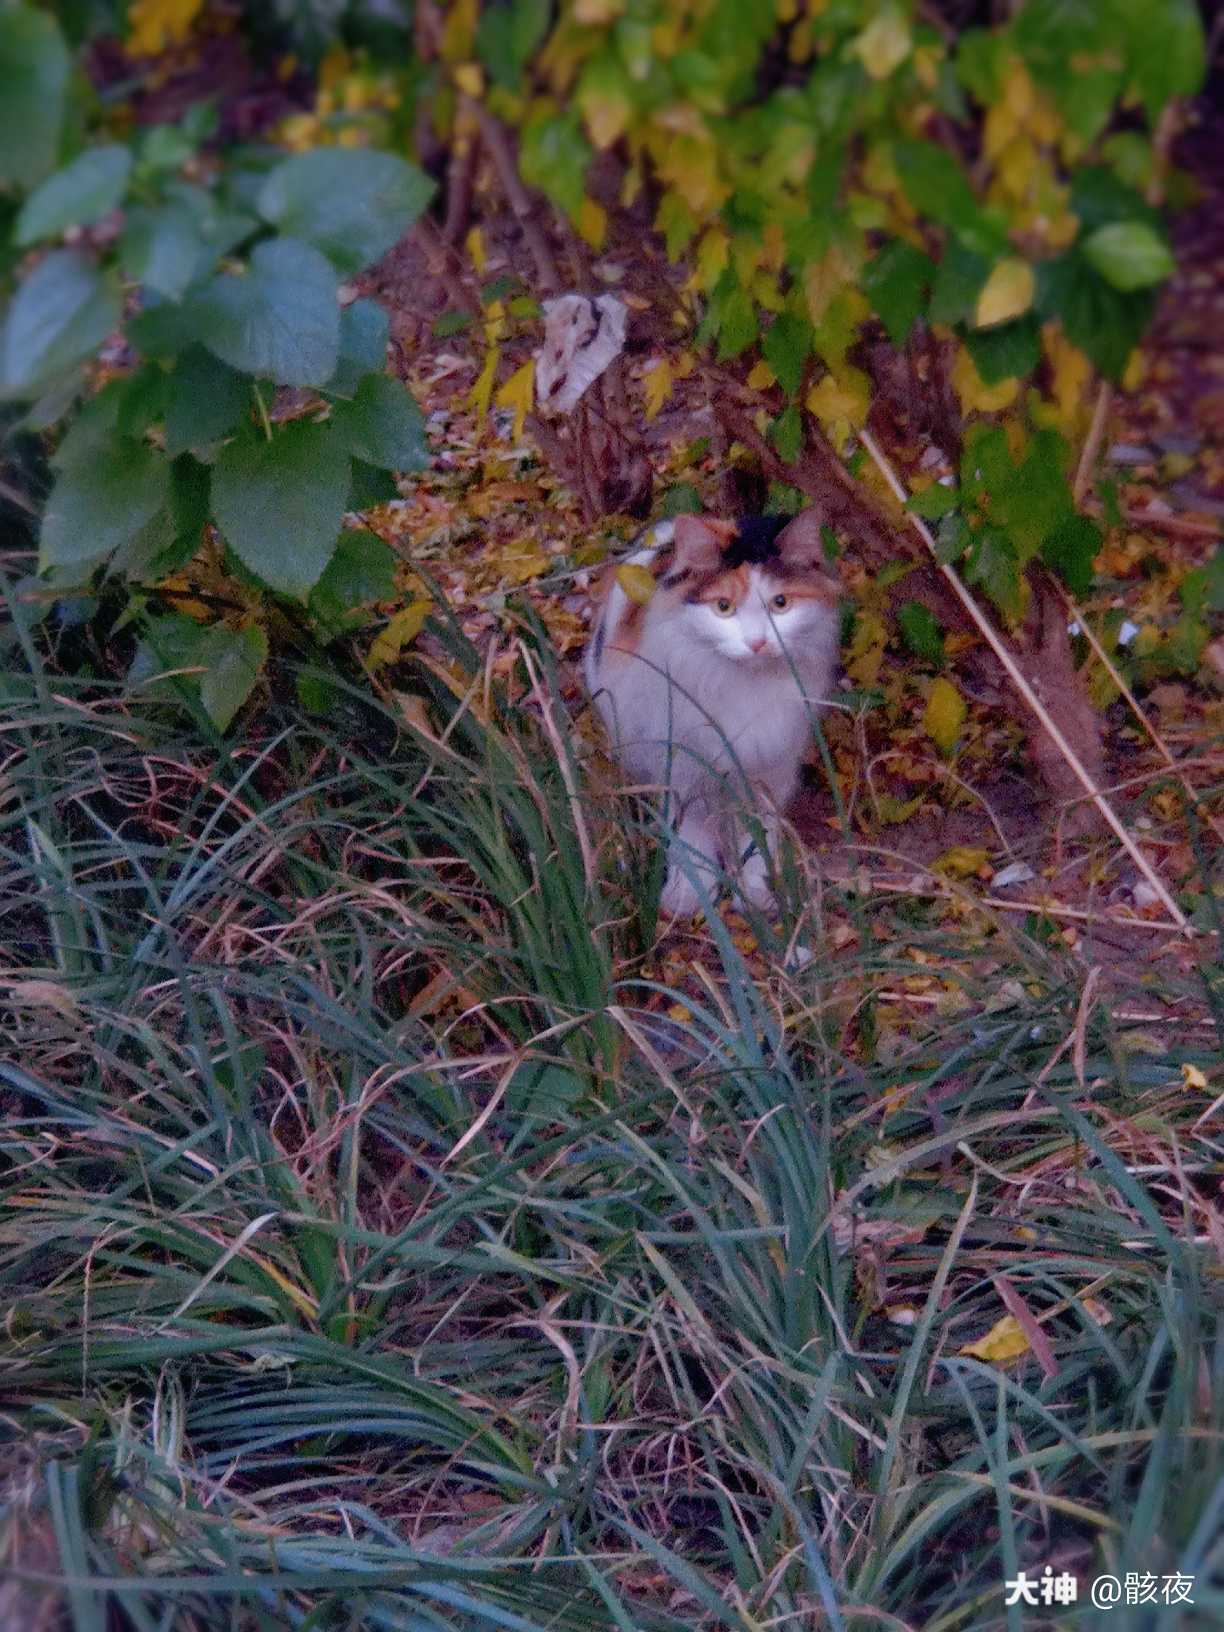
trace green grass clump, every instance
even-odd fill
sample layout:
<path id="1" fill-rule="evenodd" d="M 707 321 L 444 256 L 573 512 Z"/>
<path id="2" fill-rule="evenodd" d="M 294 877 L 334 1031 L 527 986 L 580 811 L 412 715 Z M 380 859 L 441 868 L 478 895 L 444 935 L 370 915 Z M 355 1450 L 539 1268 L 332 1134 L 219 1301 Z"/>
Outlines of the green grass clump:
<path id="1" fill-rule="evenodd" d="M 4 1563 L 0 1624 L 9 1628 L 337 1629 L 1020 1628 L 1001 1586 L 1020 1569 L 1195 1574 L 1195 1607 L 1107 1625 L 1216 1626 L 1224 1601 L 1224 1331 L 1220 1323 L 1219 1122 L 1178 1067 L 1213 1068 L 1219 1040 L 1208 1025 L 1153 1053 L 1066 955 L 972 910 L 958 933 L 917 905 L 807 888 L 796 862 L 786 937 L 758 923 L 758 953 L 715 924 L 702 985 L 678 987 L 652 944 L 658 856 L 641 814 L 590 795 L 544 650 L 520 645 L 525 696 L 511 706 L 457 640 L 451 678 L 423 663 L 410 709 L 341 688 L 325 722 L 281 702 L 228 746 L 151 699 L 49 672 L 18 604 L 8 625 L 0 825 Z M 1015 1307 L 1040 1326 L 1039 1352 L 1002 1367 L 960 1352 Z M 915 947 L 945 983 L 927 1024 L 882 1025 Z M 826 950 L 832 912 L 854 921 L 854 953 Z"/>

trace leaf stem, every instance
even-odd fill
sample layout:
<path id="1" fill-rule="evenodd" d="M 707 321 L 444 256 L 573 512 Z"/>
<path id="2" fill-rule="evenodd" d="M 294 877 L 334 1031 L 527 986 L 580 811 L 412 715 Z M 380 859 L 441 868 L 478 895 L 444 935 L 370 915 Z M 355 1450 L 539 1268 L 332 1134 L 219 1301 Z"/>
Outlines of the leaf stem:
<path id="1" fill-rule="evenodd" d="M 263 396 L 258 383 L 253 383 L 254 396 L 259 410 L 261 421 L 266 437 L 269 442 L 273 439 L 273 433 L 269 415 Z"/>

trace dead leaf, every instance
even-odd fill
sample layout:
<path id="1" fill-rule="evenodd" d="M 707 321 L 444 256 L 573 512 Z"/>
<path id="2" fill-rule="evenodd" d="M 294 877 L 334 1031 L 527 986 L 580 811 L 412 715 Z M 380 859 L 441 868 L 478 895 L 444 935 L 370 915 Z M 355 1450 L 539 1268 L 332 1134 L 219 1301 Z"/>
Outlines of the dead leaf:
<path id="1" fill-rule="evenodd" d="M 923 728 L 947 758 L 952 754 L 967 714 L 967 706 L 955 685 L 940 675 L 933 681 L 923 717 Z"/>
<path id="2" fill-rule="evenodd" d="M 513 435 L 516 442 L 522 438 L 526 416 L 531 407 L 533 398 L 535 365 L 533 359 L 528 359 L 499 389 L 495 399 L 498 406 L 512 409 L 514 413 Z"/>
<path id="3" fill-rule="evenodd" d="M 958 1352 L 996 1364 L 1001 1364 L 1030 1352 L 1030 1344 L 1019 1323 L 1014 1316 L 1009 1314 L 1000 1318 L 983 1337 L 962 1347 Z"/>
<path id="4" fill-rule="evenodd" d="M 391 617 L 387 625 L 372 642 L 367 659 L 370 669 L 377 669 L 397 660 L 403 647 L 411 643 L 421 631 L 433 604 L 429 598 L 417 598 Z"/>
<path id="5" fill-rule="evenodd" d="M 639 563 L 623 563 L 617 567 L 615 575 L 616 581 L 628 599 L 638 605 L 647 605 L 657 589 L 656 579 L 647 567 Z"/>

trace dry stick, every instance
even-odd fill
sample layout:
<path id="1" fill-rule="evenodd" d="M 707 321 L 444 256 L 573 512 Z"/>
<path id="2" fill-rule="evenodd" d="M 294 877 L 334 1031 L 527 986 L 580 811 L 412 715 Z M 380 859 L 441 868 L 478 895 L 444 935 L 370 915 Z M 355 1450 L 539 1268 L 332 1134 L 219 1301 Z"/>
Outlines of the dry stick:
<path id="1" fill-rule="evenodd" d="M 1075 505 L 1079 508 L 1090 479 L 1103 437 L 1113 397 L 1112 386 L 1107 382 L 1101 383 L 1088 434 L 1086 438 L 1073 482 L 1073 498 Z"/>
<path id="2" fill-rule="evenodd" d="M 504 194 L 521 228 L 535 263 L 539 281 L 546 294 L 555 294 L 561 287 L 561 278 L 550 246 L 537 218 L 531 198 L 520 177 L 508 133 L 502 124 L 470 98 L 461 97 L 461 102 L 478 120 L 485 148 L 492 159 Z"/>
<path id="3" fill-rule="evenodd" d="M 1127 831 L 1022 673 L 1015 659 L 952 567 L 939 561 L 935 541 L 924 521 L 911 511 L 908 516 L 937 563 L 941 574 L 993 651 L 1016 688 L 1121 843 L 1158 896 L 1176 927 L 1189 937 L 1196 933 L 1138 846 Z M 895 471 L 869 432 L 859 431 L 859 438 L 896 497 L 904 506 L 908 497 Z"/>
<path id="4" fill-rule="evenodd" d="M 1146 715 L 1121 674 L 1093 631 L 1084 613 L 1060 584 L 1053 581 L 1067 611 L 1076 623 L 1137 719 L 1142 725 L 1162 758 L 1177 777 L 1195 810 L 1220 838 L 1224 842 L 1224 828 L 1206 808 L 1184 775 L 1182 769 L 1163 739 Z"/>

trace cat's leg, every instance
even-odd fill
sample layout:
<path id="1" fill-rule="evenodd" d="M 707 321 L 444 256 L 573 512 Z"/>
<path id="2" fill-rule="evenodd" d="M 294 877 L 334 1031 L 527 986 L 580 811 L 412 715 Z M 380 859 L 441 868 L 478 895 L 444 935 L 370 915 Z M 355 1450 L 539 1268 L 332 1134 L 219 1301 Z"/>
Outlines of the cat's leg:
<path id="1" fill-rule="evenodd" d="M 669 844 L 668 874 L 661 896 L 661 905 L 670 916 L 690 917 L 702 910 L 703 902 L 689 873 L 697 875 L 709 899 L 716 894 L 719 866 L 719 844 L 718 825 L 703 804 L 694 800 L 684 811 Z"/>

